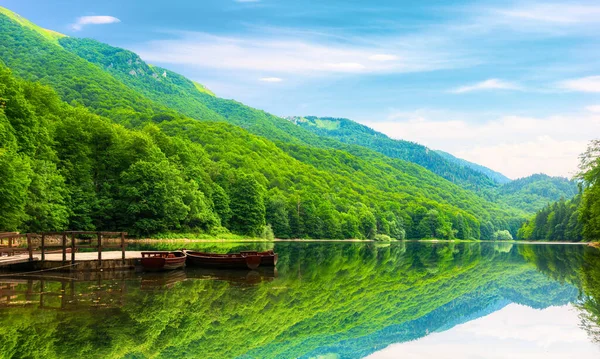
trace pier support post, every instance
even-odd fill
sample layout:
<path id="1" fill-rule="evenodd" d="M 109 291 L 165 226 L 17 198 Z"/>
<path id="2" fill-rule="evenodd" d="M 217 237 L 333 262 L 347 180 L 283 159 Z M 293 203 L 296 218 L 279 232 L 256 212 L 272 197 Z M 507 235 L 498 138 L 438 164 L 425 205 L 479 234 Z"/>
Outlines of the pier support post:
<path id="1" fill-rule="evenodd" d="M 63 232 L 62 237 L 62 258 L 63 266 L 66 262 L 66 245 L 67 237 L 66 233 Z"/>
<path id="2" fill-rule="evenodd" d="M 125 262 L 125 235 L 122 231 L 121 233 L 121 241 L 122 259 L 122 263 L 124 266 Z"/>
<path id="3" fill-rule="evenodd" d="M 33 252 L 31 235 L 32 234 L 28 233 L 26 235 L 27 240 L 27 244 L 29 259 L 29 261 L 33 261 Z"/>
<path id="4" fill-rule="evenodd" d="M 41 240 L 41 260 L 44 261 L 45 259 L 45 235 L 46 234 L 42 233 Z"/>
<path id="5" fill-rule="evenodd" d="M 73 232 L 71 235 L 71 265 L 74 265 L 75 263 L 75 235 Z"/>
<path id="6" fill-rule="evenodd" d="M 101 268 L 102 264 L 102 236 L 101 232 L 99 232 L 97 233 L 98 241 L 98 248 L 97 246 L 98 254 L 98 267 Z"/>

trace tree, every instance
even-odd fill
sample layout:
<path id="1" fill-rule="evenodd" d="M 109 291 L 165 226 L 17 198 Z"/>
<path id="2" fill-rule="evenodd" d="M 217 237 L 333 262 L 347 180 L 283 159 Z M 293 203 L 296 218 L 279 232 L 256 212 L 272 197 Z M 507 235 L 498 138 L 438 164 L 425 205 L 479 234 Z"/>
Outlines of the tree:
<path id="1" fill-rule="evenodd" d="M 257 236 L 261 234 L 265 223 L 265 214 L 266 210 L 264 200 L 264 189 L 252 175 L 244 174 L 239 174 L 234 182 L 231 186 L 231 202 L 230 206 L 232 211 L 232 215 L 229 223 L 232 230 L 241 234 L 246 235 Z"/>
<path id="2" fill-rule="evenodd" d="M 598 240 L 600 237 L 600 140 L 594 140 L 590 142 L 585 153 L 580 156 L 580 170 L 579 177 L 585 182 L 585 189 L 583 195 L 581 215 L 580 219 L 583 223 L 583 235 L 586 240 Z"/>
<path id="3" fill-rule="evenodd" d="M 139 161 L 135 163 L 121 175 L 116 202 L 116 216 L 114 220 L 120 228 L 130 228 L 134 234 L 143 235 L 181 228 L 182 223 L 190 212 L 190 205 L 185 203 L 184 199 L 189 189 L 179 175 L 178 171 L 165 160 L 160 161 Z"/>
<path id="4" fill-rule="evenodd" d="M 278 238 L 291 238 L 291 231 L 290 227 L 287 200 L 279 190 L 274 190 L 269 195 L 266 207 L 266 222 L 271 225 L 274 235 Z"/>

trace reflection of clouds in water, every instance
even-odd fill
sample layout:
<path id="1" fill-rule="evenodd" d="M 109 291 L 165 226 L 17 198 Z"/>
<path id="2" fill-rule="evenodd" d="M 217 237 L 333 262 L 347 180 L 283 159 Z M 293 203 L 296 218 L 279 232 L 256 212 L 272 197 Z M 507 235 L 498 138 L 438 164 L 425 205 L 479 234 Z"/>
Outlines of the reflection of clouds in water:
<path id="1" fill-rule="evenodd" d="M 417 358 L 534 358 L 553 359 L 575 358 L 582 359 L 600 357 L 600 348 L 591 342 L 586 331 L 581 328 L 578 310 L 571 305 L 552 307 L 540 310 L 517 304 L 511 304 L 506 307 L 485 317 L 460 325 L 441 333 L 435 333 L 416 341 L 392 345 L 367 357 L 373 359 L 396 358 L 400 357 L 404 359 Z"/>

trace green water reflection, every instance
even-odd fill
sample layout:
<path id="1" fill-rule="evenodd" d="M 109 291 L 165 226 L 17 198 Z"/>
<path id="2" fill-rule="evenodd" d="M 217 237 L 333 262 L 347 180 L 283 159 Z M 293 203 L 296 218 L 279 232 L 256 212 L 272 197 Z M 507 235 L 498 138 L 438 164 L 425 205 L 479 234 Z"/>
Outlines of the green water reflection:
<path id="1" fill-rule="evenodd" d="M 555 245 L 515 245 L 508 243 L 391 243 L 278 243 L 184 244 L 187 248 L 202 249 L 222 252 L 274 248 L 280 255 L 276 270 L 264 269 L 254 272 L 225 272 L 188 269 L 163 275 L 136 273 L 100 273 L 67 280 L 57 276 L 38 278 L 0 278 L 0 358 L 306 358 L 322 356 L 360 359 L 391 344 L 422 338 L 497 311 L 513 302 L 539 309 L 573 302 L 580 312 L 581 325 L 589 334 L 590 342 L 600 339 L 597 325 L 600 321 L 600 251 L 583 246 Z M 137 249 L 173 249 L 183 247 L 181 243 L 139 245 Z"/>

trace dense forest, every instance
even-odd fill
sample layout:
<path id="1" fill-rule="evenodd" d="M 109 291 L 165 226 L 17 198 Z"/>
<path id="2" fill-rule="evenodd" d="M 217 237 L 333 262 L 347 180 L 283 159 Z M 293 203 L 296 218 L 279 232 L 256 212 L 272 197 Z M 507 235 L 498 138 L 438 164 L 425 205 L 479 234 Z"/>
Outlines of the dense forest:
<path id="1" fill-rule="evenodd" d="M 577 177 L 581 181 L 582 193 L 570 200 L 562 199 L 539 210 L 535 216 L 524 224 L 518 231 L 518 238 L 525 240 L 571 240 L 578 241 L 583 240 L 592 241 L 600 239 L 600 140 L 592 140 L 589 145 L 587 151 L 581 155 L 580 171 Z"/>

